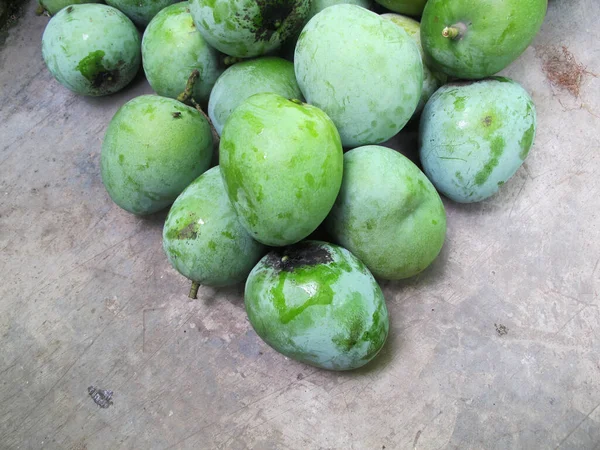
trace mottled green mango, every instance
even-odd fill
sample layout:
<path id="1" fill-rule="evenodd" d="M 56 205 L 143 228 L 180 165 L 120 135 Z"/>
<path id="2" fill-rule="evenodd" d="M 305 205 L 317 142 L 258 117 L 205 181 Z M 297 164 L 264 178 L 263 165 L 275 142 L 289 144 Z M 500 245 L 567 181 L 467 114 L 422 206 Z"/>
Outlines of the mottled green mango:
<path id="1" fill-rule="evenodd" d="M 174 202 L 166 219 L 163 231 L 163 248 L 172 266 L 180 273 L 189 279 L 199 284 L 209 286 L 223 286 L 235 284 L 244 281 L 254 266 L 266 252 L 266 247 L 253 239 L 241 225 L 226 193 L 218 165 L 204 173 L 188 186 Z"/>
<path id="2" fill-rule="evenodd" d="M 194 85 L 193 92 L 193 98 L 199 103 L 203 105 L 207 103 L 214 84 L 224 69 L 220 61 L 220 54 L 208 44 L 196 29 L 190 12 L 188 2 L 181 2 L 165 8 L 156 15 L 149 24 L 144 33 L 142 43 L 143 66 L 148 82 L 157 94 L 166 97 L 175 98 L 184 91 L 187 82 L 193 70 L 198 70 L 200 74 Z"/>
<path id="3" fill-rule="evenodd" d="M 422 50 L 420 34 L 420 24 L 416 20 L 398 14 L 388 13 L 380 16 L 389 20 L 402 27 L 417 44 L 422 58 L 423 66 L 423 86 L 421 96 L 413 117 L 414 118 L 421 113 L 426 103 L 433 93 L 447 81 L 447 75 L 433 70 L 428 67 Z"/>
<path id="4" fill-rule="evenodd" d="M 240 221 L 256 240 L 271 246 L 280 246 L 292 244 L 305 238 L 316 229 L 325 218 L 333 205 L 342 181 L 343 153 L 339 135 L 334 125 L 324 112 L 313 106 L 290 100 L 274 93 L 259 93 L 250 97 L 234 110 L 225 124 L 220 142 L 220 165 L 229 197 L 239 216 Z"/>
<path id="5" fill-rule="evenodd" d="M 310 6 L 310 0 L 190 0 L 190 9 L 197 28 L 204 37 L 213 47 L 226 54 L 236 57 L 244 58 L 259 56 L 278 49 L 285 40 L 296 35 L 305 22 Z"/>
<path id="6" fill-rule="evenodd" d="M 431 66 L 451 76 L 466 79 L 480 79 L 497 73 L 514 61 L 529 45 L 540 29 L 546 13 L 547 0 L 429 0 L 424 9 L 421 21 L 421 37 L 424 52 Z"/>
<path id="7" fill-rule="evenodd" d="M 289 99 L 295 99 L 304 100 L 295 78 L 293 63 L 277 57 L 263 57 L 237 63 L 228 68 L 218 79 L 211 94 L 208 106 L 208 114 L 216 130 L 220 135 L 226 121 L 233 110 L 249 97 L 257 93 L 270 92 L 278 94 Z"/>
<path id="8" fill-rule="evenodd" d="M 251 272 L 246 283 L 244 298 L 248 317 L 257 334 L 270 346 L 284 355 L 307 364 L 330 370 L 351 370 L 365 365 L 376 356 L 385 343 L 389 328 L 388 314 L 382 291 L 366 266 L 346 249 L 320 241 L 306 241 L 290 247 L 274 250 L 262 259 Z"/>
<path id="9" fill-rule="evenodd" d="M 82 95 L 98 96 L 107 95 L 118 91 L 127 85 L 137 74 L 141 62 L 140 41 L 139 34 L 133 23 L 117 9 L 102 4 L 83 4 L 69 6 L 61 10 L 49 21 L 42 38 L 42 54 L 49 71 L 62 85 L 75 92 Z"/>
<path id="10" fill-rule="evenodd" d="M 121 107 L 112 119 L 105 134 L 101 155 L 101 174 L 103 182 L 112 200 L 123 209 L 138 215 L 150 214 L 168 207 L 189 184 L 209 168 L 212 156 L 213 143 L 210 125 L 203 115 L 195 109 L 175 100 L 154 95 L 144 95 L 131 100 Z"/>
<path id="11" fill-rule="evenodd" d="M 536 127 L 536 114 L 534 105 L 529 95 L 519 84 L 507 78 L 495 77 L 475 82 L 459 82 L 446 85 L 436 92 L 427 103 L 421 118 L 419 134 L 421 160 L 424 171 L 439 191 L 451 199 L 464 204 L 484 200 L 497 192 L 500 187 L 510 179 L 526 158 L 533 144 Z"/>
<path id="12" fill-rule="evenodd" d="M 149 23 L 156 14 L 164 8 L 176 2 L 178 0 L 105 0 L 107 4 L 117 8 L 130 18 L 136 25 L 144 27 Z"/>
<path id="13" fill-rule="evenodd" d="M 39 0 L 40 6 L 51 15 L 55 15 L 59 11 L 64 8 L 71 5 L 87 3 L 102 3 L 104 0 Z"/>
<path id="14" fill-rule="evenodd" d="M 377 278 L 394 280 L 407 278 L 416 275 L 430 265 L 438 255 L 444 243 L 446 231 L 446 218 L 444 206 L 433 185 L 415 164 L 398 152 L 382 146 L 365 146 L 351 150 L 344 155 L 344 175 L 341 189 L 335 204 L 325 223 L 327 230 L 336 242 L 349 250 L 361 260 Z"/>
<path id="15" fill-rule="evenodd" d="M 402 28 L 372 12 L 356 5 L 343 4 L 327 7 L 311 19 L 300 34 L 295 50 L 294 63 L 296 78 L 307 102 L 323 110 L 335 123 L 345 147 L 379 143 L 387 140 L 399 132 L 413 115 L 420 99 L 423 80 L 423 71 L 421 59 L 417 45 Z"/>

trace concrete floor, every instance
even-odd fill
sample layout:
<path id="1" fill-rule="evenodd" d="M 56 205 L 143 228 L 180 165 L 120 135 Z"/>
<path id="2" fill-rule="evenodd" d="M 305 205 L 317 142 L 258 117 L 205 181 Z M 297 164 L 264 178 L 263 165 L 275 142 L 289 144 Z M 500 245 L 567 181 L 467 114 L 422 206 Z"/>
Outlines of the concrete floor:
<path id="1" fill-rule="evenodd" d="M 583 72 L 579 94 L 553 83 L 552 58 L 564 45 L 588 71 L 600 74 L 600 50 L 596 0 L 551 1 L 544 28 L 528 51 L 506 71 L 530 91 L 538 108 L 538 135 L 529 159 L 497 196 L 480 204 L 465 207 L 447 201 L 448 238 L 440 258 L 424 274 L 408 282 L 383 284 L 391 316 L 391 335 L 383 352 L 369 368 L 351 373 L 328 373 L 283 358 L 257 338 L 245 316 L 240 288 L 224 290 L 201 288 L 198 302 L 186 298 L 188 283 L 169 266 L 161 247 L 161 229 L 165 213 L 141 220 L 119 209 L 109 199 L 99 178 L 99 156 L 103 134 L 112 115 L 126 100 L 151 90 L 142 77 L 120 94 L 100 99 L 80 98 L 57 85 L 43 65 L 39 48 L 47 18 L 34 16 L 35 2 L 28 1 L 25 14 L 0 49 L 0 316 L 0 448 L 5 449 L 320 449 L 600 449 L 600 79 Z M 87 394 L 90 385 L 115 391 L 112 406 L 101 410 Z M 414 134 L 395 140 L 401 146 L 414 142 Z"/>

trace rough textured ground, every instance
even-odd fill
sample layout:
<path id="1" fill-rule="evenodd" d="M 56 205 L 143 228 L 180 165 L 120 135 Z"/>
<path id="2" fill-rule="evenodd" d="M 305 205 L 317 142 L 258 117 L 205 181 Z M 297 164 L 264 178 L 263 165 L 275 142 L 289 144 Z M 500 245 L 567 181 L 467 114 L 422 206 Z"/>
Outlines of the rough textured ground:
<path id="1" fill-rule="evenodd" d="M 462 206 L 446 201 L 449 228 L 447 241 L 439 260 L 421 276 L 411 281 L 383 285 L 391 316 L 391 335 L 383 353 L 370 368 L 352 373 L 327 373 L 287 360 L 260 342 L 245 318 L 240 288 L 217 291 L 202 287 L 198 302 L 186 298 L 188 283 L 169 267 L 161 248 L 162 213 L 146 219 L 134 218 L 111 203 L 99 179 L 99 153 L 104 130 L 117 108 L 130 98 L 151 91 L 142 77 L 120 94 L 100 99 L 79 98 L 59 86 L 45 69 L 39 48 L 46 17 L 35 17 L 35 1 L 27 2 L 25 14 L 0 48 L 0 437 L 2 449 L 196 449 L 200 448 L 263 449 L 530 449 L 535 448 L 600 449 L 600 78 L 600 51 L 596 0 L 551 0 L 547 20 L 535 43 L 505 73 L 522 83 L 537 103 L 539 128 L 535 146 L 523 167 L 498 195 L 478 205 Z M 582 72 L 576 89 L 561 85 L 560 76 L 549 75 L 548 55 L 562 56 L 564 46 Z M 99 408 L 88 394 L 88 386 L 114 391 L 111 407 Z M 393 142 L 402 148 L 414 144 L 414 135 L 405 134 Z"/>

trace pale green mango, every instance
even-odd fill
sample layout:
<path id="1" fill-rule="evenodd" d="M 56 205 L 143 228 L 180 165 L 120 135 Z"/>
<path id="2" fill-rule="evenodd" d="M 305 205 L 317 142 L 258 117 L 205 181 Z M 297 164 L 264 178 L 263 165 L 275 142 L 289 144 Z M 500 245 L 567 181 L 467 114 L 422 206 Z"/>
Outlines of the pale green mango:
<path id="1" fill-rule="evenodd" d="M 510 179 L 526 158 L 533 144 L 536 127 L 536 111 L 531 97 L 518 83 L 506 78 L 495 77 L 475 82 L 458 82 L 449 84 L 441 88 L 431 97 L 422 114 L 419 133 L 420 156 L 424 171 L 439 191 L 453 200 L 463 203 L 477 202 L 492 196 Z"/>

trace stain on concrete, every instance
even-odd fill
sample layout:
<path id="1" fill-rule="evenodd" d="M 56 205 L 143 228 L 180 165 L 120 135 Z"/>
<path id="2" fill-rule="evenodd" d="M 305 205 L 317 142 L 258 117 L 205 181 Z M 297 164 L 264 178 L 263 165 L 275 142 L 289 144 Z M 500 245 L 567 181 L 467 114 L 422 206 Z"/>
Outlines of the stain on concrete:
<path id="1" fill-rule="evenodd" d="M 495 323 L 494 325 L 498 336 L 502 336 L 507 335 L 509 330 L 505 325 L 501 324 L 497 324 Z"/>

